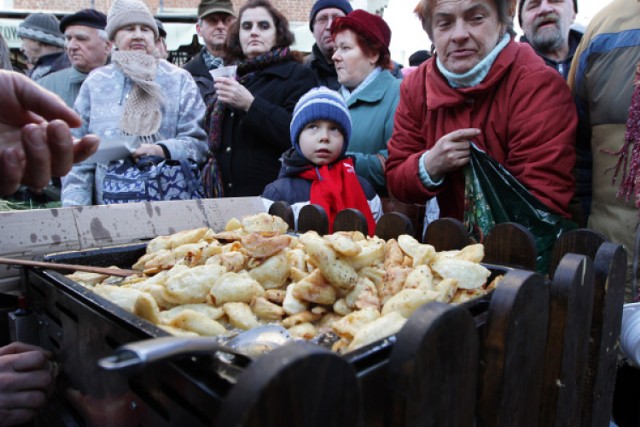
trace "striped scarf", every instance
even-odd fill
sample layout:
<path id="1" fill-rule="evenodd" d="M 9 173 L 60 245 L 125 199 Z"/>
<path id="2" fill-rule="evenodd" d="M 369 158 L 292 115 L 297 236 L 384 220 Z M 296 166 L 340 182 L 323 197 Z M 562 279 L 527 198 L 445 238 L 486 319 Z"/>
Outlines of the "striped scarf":
<path id="1" fill-rule="evenodd" d="M 613 154 L 618 156 L 618 160 L 614 168 L 614 174 L 612 178 L 612 184 L 614 184 L 622 168 L 622 180 L 617 195 L 618 198 L 623 198 L 627 202 L 631 200 L 633 194 L 636 208 L 640 209 L 640 166 L 640 62 L 636 69 L 634 81 L 634 90 L 631 101 L 626 127 L 624 144 L 621 149 Z M 629 166 L 629 157 L 631 161 Z"/>
<path id="2" fill-rule="evenodd" d="M 206 197 L 211 198 L 225 197 L 222 182 L 220 169 L 216 159 L 216 154 L 222 142 L 222 128 L 225 110 L 226 108 L 224 103 L 218 101 L 217 95 L 214 95 L 207 107 L 205 123 L 205 130 L 208 136 L 208 144 L 209 150 L 208 161 L 204 168 L 202 176 L 205 194 Z M 276 48 L 268 52 L 255 58 L 242 61 L 238 64 L 236 79 L 240 84 L 245 85 L 256 75 L 261 71 L 271 65 L 287 61 L 292 57 L 289 48 Z"/>

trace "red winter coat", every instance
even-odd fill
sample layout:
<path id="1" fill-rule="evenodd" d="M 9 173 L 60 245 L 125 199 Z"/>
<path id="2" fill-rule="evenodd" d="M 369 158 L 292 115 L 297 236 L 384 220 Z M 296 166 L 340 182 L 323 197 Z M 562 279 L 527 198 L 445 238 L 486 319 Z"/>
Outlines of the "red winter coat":
<path id="1" fill-rule="evenodd" d="M 568 204 L 575 191 L 575 182 L 572 172 L 575 161 L 576 108 L 566 83 L 555 70 L 545 65 L 542 59 L 527 45 L 511 41 L 498 56 L 485 80 L 476 87 L 454 89 L 450 87 L 433 60 L 429 60 L 403 80 L 400 101 L 396 111 L 393 135 L 388 143 L 389 157 L 386 164 L 387 189 L 398 199 L 405 202 L 423 204 L 432 197 L 437 196 L 441 217 L 451 217 L 462 220 L 464 199 L 464 176 L 462 169 L 446 174 L 444 184 L 432 189 L 425 188 L 419 177 L 419 158 L 427 149 L 431 149 L 443 135 L 462 128 L 479 128 L 482 132 L 473 142 L 500 163 L 543 203 L 568 218 Z"/>

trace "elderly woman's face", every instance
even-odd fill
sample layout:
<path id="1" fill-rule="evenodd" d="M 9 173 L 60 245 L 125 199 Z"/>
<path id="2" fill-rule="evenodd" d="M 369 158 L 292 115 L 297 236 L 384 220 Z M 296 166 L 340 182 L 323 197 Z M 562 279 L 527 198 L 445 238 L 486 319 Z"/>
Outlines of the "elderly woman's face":
<path id="1" fill-rule="evenodd" d="M 268 10 L 262 7 L 245 9 L 240 19 L 239 41 L 244 55 L 248 58 L 254 58 L 262 54 L 269 52 L 276 44 L 276 29 L 274 21 Z"/>
<path id="2" fill-rule="evenodd" d="M 118 50 L 125 51 L 139 51 L 150 54 L 155 50 L 155 33 L 148 25 L 132 24 L 120 28 L 115 34 L 114 39 L 114 43 Z"/>
<path id="3" fill-rule="evenodd" d="M 356 34 L 348 29 L 335 34 L 335 51 L 332 57 L 337 73 L 339 82 L 346 87 L 350 89 L 356 88 L 375 69 L 379 55 L 367 56 L 358 44 Z"/>
<path id="4" fill-rule="evenodd" d="M 433 12 L 432 23 L 433 40 L 436 50 L 441 62 L 448 71 L 459 74 L 469 71 L 490 53 L 497 44 L 505 29 L 499 21 L 498 12 L 493 0 L 438 0 Z"/>

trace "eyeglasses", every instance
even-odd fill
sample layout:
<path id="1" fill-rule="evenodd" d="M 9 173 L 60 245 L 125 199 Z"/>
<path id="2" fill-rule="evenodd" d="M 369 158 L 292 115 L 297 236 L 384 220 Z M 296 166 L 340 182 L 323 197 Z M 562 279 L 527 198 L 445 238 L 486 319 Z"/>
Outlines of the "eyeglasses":
<path id="1" fill-rule="evenodd" d="M 317 24 L 322 25 L 320 26 L 325 27 L 338 18 L 342 17 L 345 15 L 334 14 L 332 15 L 320 15 L 315 18 L 314 23 Z"/>

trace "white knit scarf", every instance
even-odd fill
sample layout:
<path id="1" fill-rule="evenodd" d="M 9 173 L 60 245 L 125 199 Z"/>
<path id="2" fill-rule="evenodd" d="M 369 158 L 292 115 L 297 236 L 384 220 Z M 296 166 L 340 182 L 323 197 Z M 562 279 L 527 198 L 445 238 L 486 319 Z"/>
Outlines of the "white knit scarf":
<path id="1" fill-rule="evenodd" d="M 164 102 L 164 98 L 161 91 L 161 87 L 155 81 L 159 59 L 145 53 L 129 51 L 117 51 L 112 54 L 112 61 L 132 82 L 132 89 L 128 95 L 124 111 L 120 121 L 120 128 L 125 134 L 139 136 L 143 142 L 152 142 L 161 125 L 162 115 L 161 108 Z"/>

